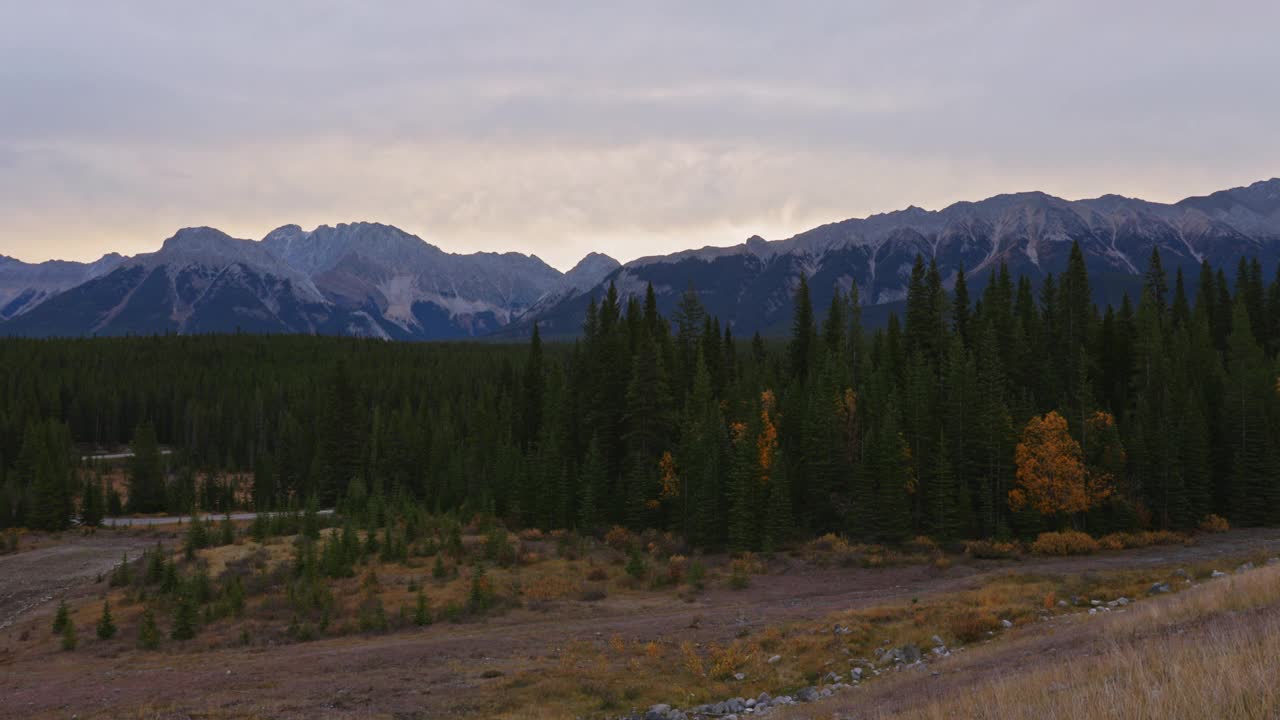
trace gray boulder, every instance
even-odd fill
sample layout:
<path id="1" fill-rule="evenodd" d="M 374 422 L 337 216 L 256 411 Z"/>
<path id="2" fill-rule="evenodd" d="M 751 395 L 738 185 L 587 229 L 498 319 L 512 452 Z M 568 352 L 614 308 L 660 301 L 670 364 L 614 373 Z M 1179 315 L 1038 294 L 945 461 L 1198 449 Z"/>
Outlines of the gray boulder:
<path id="1" fill-rule="evenodd" d="M 812 702 L 818 699 L 820 696 L 815 687 L 807 687 L 798 691 L 795 696 L 798 701 L 803 702 Z"/>
<path id="2" fill-rule="evenodd" d="M 1171 586 L 1167 583 L 1157 582 L 1151 586 L 1148 592 L 1151 595 L 1163 594 L 1171 592 Z"/>

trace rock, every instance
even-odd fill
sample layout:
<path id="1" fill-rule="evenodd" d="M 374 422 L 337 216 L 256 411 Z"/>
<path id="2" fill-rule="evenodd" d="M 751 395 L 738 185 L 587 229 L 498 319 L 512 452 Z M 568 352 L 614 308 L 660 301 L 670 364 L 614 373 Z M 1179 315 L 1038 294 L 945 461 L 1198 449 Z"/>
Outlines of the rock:
<path id="1" fill-rule="evenodd" d="M 744 673 L 739 672 L 734 674 L 734 680 L 741 681 L 745 680 L 746 676 Z"/>
<path id="2" fill-rule="evenodd" d="M 1149 595 L 1163 594 L 1171 592 L 1171 588 L 1168 583 L 1157 582 L 1151 586 L 1148 592 Z"/>
<path id="3" fill-rule="evenodd" d="M 1089 615 L 1096 615 L 1098 612 L 1097 608 L 1090 608 L 1088 612 Z"/>
<path id="4" fill-rule="evenodd" d="M 744 702 L 741 698 L 734 698 L 726 701 L 726 707 L 730 713 L 739 713 L 746 709 Z"/>
<path id="5" fill-rule="evenodd" d="M 938 635 L 934 635 L 931 639 L 935 647 L 945 647 L 945 643 L 942 638 Z"/>
<path id="6" fill-rule="evenodd" d="M 819 693 L 821 697 L 829 697 L 833 694 L 831 688 L 824 688 Z"/>
<path id="7" fill-rule="evenodd" d="M 1214 570 L 1211 574 L 1211 578 L 1218 578 L 1225 577 L 1226 573 L 1218 570 Z"/>
<path id="8" fill-rule="evenodd" d="M 1006 629 L 1010 629 L 1014 626 L 1013 622 L 1007 619 L 1002 619 L 1000 622 L 1002 627 Z"/>
<path id="9" fill-rule="evenodd" d="M 807 687 L 800 690 L 796 693 L 796 699 L 801 702 L 812 702 L 818 699 L 820 695 L 814 687 Z"/>
<path id="10" fill-rule="evenodd" d="M 1117 605 L 1122 607 L 1127 606 L 1130 602 L 1128 598 L 1122 596 L 1115 601 Z"/>
<path id="11" fill-rule="evenodd" d="M 941 646 L 932 648 L 932 653 L 936 656 L 941 657 L 945 657 L 951 654 L 949 650 L 944 646 Z"/>
<path id="12" fill-rule="evenodd" d="M 757 704 L 757 700 L 752 698 L 748 698 L 743 703 L 746 708 L 749 709 L 755 708 Z"/>
<path id="13" fill-rule="evenodd" d="M 859 682 L 863 677 L 863 669 L 860 667 L 856 667 L 851 670 L 850 675 L 853 682 Z"/>
<path id="14" fill-rule="evenodd" d="M 1184 578 L 1190 578 L 1191 576 L 1188 570 L 1184 568 L 1179 568 L 1172 572 L 1175 577 Z"/>
<path id="15" fill-rule="evenodd" d="M 670 705 L 664 704 L 655 704 L 648 709 L 644 716 L 644 720 L 669 720 L 669 714 L 671 710 Z"/>
<path id="16" fill-rule="evenodd" d="M 762 692 L 756 699 L 757 704 L 767 704 L 772 701 L 772 697 L 766 692 Z"/>
<path id="17" fill-rule="evenodd" d="M 728 710 L 725 702 L 718 702 L 711 706 L 709 713 L 715 715 L 726 715 Z"/>
<path id="18" fill-rule="evenodd" d="M 1273 565 L 1280 564 L 1280 557 L 1271 557 L 1266 562 L 1267 565 Z"/>
<path id="19" fill-rule="evenodd" d="M 824 678 L 825 682 L 830 683 L 835 683 L 840 682 L 841 676 L 834 672 L 830 672 Z"/>
<path id="20" fill-rule="evenodd" d="M 780 655 L 772 655 L 766 662 L 771 665 L 777 663 L 782 659 Z"/>
<path id="21" fill-rule="evenodd" d="M 1090 600 L 1089 602 L 1092 606 L 1096 607 L 1102 605 L 1101 601 L 1097 600 Z"/>
<path id="22" fill-rule="evenodd" d="M 913 664 L 922 660 L 923 655 L 920 649 L 913 644 L 909 644 L 898 647 L 891 652 L 892 659 L 896 662 L 904 664 Z"/>
<path id="23" fill-rule="evenodd" d="M 1069 607 L 1069 603 L 1065 600 L 1058 600 L 1057 603 L 1058 607 L 1060 607 L 1064 608 Z"/>
<path id="24" fill-rule="evenodd" d="M 1254 563 L 1250 562 L 1246 562 L 1238 567 L 1235 572 L 1240 573 L 1246 572 L 1254 569 L 1255 567 Z"/>

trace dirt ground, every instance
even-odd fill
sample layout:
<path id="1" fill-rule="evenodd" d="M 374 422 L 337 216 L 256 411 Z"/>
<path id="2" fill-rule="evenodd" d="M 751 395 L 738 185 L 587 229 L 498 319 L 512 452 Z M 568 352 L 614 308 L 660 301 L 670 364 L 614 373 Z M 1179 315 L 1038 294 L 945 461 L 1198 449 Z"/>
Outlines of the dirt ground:
<path id="1" fill-rule="evenodd" d="M 133 534 L 100 533 L 84 536 L 69 534 L 55 541 L 43 537 L 23 542 L 36 544 L 13 555 L 0 556 L 0 632 L 4 632 L 24 617 L 51 601 L 83 591 L 99 575 L 106 572 L 119 563 L 124 552 L 133 557 L 155 542 L 154 538 Z"/>
<path id="2" fill-rule="evenodd" d="M 48 634 L 51 604 L 23 610 L 23 603 L 3 604 L 0 611 L 25 614 L 0 637 L 0 717 L 139 717 L 428 718 L 482 715 L 486 689 L 499 681 L 481 677 L 553 662 L 558 650 L 573 640 L 596 640 L 617 634 L 632 640 L 728 641 L 746 629 L 820 618 L 832 612 L 867 607 L 899 599 L 968 589 L 995 573 L 1075 573 L 1222 560 L 1257 552 L 1280 552 L 1280 530 L 1250 530 L 1203 537 L 1195 545 L 1157 547 L 1078 558 L 964 562 L 943 571 L 924 566 L 872 569 L 814 569 L 788 557 L 778 560 L 746 590 L 710 589 L 689 604 L 669 595 L 610 600 L 603 603 L 564 602 L 547 611 L 518 610 L 483 622 L 458 625 L 439 624 L 420 630 L 380 636 L 340 638 L 309 643 L 189 653 L 170 651 L 151 653 L 94 651 L 90 645 L 75 653 L 60 653 Z M 118 559 L 122 546 L 99 547 L 95 540 L 44 556 L 0 558 L 0 596 L 45 597 L 88 580 Z M 1011 644 L 1007 662 L 1019 663 L 1019 650 Z M 869 686 L 858 691 L 868 700 L 875 691 Z"/>

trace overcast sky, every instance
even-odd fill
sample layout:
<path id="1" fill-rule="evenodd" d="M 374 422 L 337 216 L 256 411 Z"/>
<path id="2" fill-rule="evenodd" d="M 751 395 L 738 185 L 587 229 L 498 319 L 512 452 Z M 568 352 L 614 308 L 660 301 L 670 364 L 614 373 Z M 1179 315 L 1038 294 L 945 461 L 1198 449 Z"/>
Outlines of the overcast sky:
<path id="1" fill-rule="evenodd" d="M 373 220 L 394 224 L 450 251 L 511 250 L 533 253 L 564 270 L 591 249 L 627 259 L 694 246 L 736 244 L 752 234 L 782 238 L 821 223 L 914 205 L 930 208 L 1004 192 L 1038 189 L 1071 198 L 1112 192 L 1167 201 L 1280 175 L 1280 4 L 1271 0 L 1228 2 L 749 2 L 324 2 L 320 0 L 101 2 L 0 0 L 0 253 L 30 261 L 152 251 L 179 226 L 212 225 L 238 237 L 259 238 L 278 225 Z"/>

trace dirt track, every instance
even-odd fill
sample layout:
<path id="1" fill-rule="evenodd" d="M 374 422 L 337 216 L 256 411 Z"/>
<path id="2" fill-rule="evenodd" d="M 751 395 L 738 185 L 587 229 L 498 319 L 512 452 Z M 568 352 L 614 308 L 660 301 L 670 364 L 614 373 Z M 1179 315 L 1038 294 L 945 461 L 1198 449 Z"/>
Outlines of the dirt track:
<path id="1" fill-rule="evenodd" d="M 0 557 L 0 632 L 45 603 L 81 588 L 119 563 L 123 552 L 133 556 L 153 543 L 153 539 L 130 535 L 100 533 L 95 535 L 68 537 L 56 544 Z"/>
<path id="2" fill-rule="evenodd" d="M 1192 547 L 1170 546 L 1090 557 L 962 564 L 940 573 L 925 567 L 878 569 L 805 570 L 792 560 L 783 560 L 745 591 L 711 590 L 689 605 L 667 596 L 593 604 L 568 603 L 547 614 L 522 610 L 479 624 L 433 626 L 422 631 L 371 637 L 352 637 L 297 645 L 191 653 L 127 654 L 127 660 L 81 652 L 71 655 L 26 647 L 14 654 L 0 655 L 0 717 L 65 716 L 118 716 L 131 707 L 178 709 L 158 716 L 186 717 L 189 711 L 232 717 L 449 717 L 476 711 L 481 669 L 510 671 L 553 653 L 569 641 L 619 634 L 629 639 L 683 638 L 703 641 L 731 639 L 743 628 L 821 617 L 831 612 L 970 587 L 989 574 L 1008 571 L 1067 573 L 1205 561 L 1263 550 L 1280 552 L 1280 530 L 1234 532 L 1205 538 Z"/>

